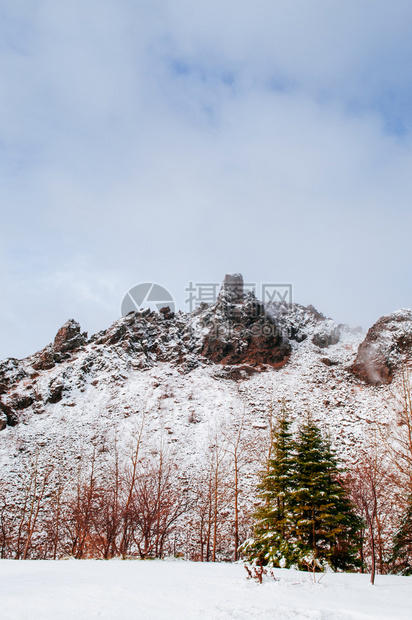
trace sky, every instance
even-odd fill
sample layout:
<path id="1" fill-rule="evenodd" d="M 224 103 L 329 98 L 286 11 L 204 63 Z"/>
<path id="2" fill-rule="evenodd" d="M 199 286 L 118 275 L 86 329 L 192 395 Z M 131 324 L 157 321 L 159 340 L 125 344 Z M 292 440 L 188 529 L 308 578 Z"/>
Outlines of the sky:
<path id="1" fill-rule="evenodd" d="M 90 335 L 108 326 L 119 317 L 123 295 L 138 283 L 156 282 L 170 291 L 178 307 L 185 311 L 188 283 L 220 282 L 228 272 L 241 272 L 248 283 L 293 283 L 293 301 L 314 307 L 339 322 L 370 327 L 381 315 L 412 304 L 411 274 L 412 188 L 412 5 L 410 0 L 212 0 L 0 0 L 0 357 L 24 357 L 46 346 L 66 320 L 74 317 Z"/>

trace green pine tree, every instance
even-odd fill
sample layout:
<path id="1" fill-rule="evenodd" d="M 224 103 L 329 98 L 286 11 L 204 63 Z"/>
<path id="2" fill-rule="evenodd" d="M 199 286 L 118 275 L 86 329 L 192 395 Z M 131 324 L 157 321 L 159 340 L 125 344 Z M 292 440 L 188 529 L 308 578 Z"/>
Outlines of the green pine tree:
<path id="1" fill-rule="evenodd" d="M 289 499 L 292 492 L 293 474 L 295 463 L 294 458 L 295 444 L 290 429 L 290 422 L 287 417 L 287 409 L 283 408 L 273 430 L 270 457 L 268 461 L 266 471 L 262 473 L 261 481 L 258 488 L 261 504 L 254 514 L 255 525 L 253 536 L 240 548 L 244 555 L 250 562 L 277 567 L 290 567 L 295 560 L 290 542 L 291 528 L 289 505 Z"/>
<path id="2" fill-rule="evenodd" d="M 412 496 L 410 496 L 404 513 L 401 520 L 399 528 L 395 534 L 393 540 L 393 550 L 392 557 L 390 561 L 394 568 L 394 572 L 407 576 L 412 575 Z"/>
<path id="3" fill-rule="evenodd" d="M 334 569 L 349 570 L 361 565 L 359 559 L 361 520 L 355 513 L 346 491 L 340 481 L 341 472 L 337 458 L 331 447 L 330 442 L 324 439 L 319 428 L 309 416 L 307 421 L 301 425 L 298 435 L 295 474 L 292 494 L 289 499 L 294 525 L 293 533 L 299 557 L 297 564 L 299 568 L 310 570 L 321 570 L 329 566 Z"/>
<path id="4" fill-rule="evenodd" d="M 263 565 L 268 564 L 275 567 L 295 567 L 305 570 L 322 570 L 328 566 L 336 570 L 350 570 L 360 565 L 359 554 L 362 520 L 355 514 L 354 509 L 340 480 L 342 471 L 328 441 L 324 440 L 320 430 L 311 418 L 301 425 L 296 442 L 290 431 L 290 423 L 284 408 L 274 430 L 270 457 L 259 486 L 260 506 L 254 514 L 255 525 L 253 535 L 243 546 L 241 550 L 248 561 Z"/>

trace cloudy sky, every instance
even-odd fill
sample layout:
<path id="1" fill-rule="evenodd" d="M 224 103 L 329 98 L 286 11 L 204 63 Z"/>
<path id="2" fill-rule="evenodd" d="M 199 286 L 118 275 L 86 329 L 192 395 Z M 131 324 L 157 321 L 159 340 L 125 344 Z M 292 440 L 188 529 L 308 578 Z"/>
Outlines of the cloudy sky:
<path id="1" fill-rule="evenodd" d="M 184 310 L 187 282 L 219 282 L 227 272 L 242 272 L 248 282 L 292 282 L 295 301 L 313 305 L 339 322 L 368 327 L 381 315 L 401 307 L 412 307 L 411 271 L 412 189 L 412 2 L 406 0 L 90 0 L 0 0 L 0 285 L 0 358 L 25 356 L 45 346 L 68 318 L 76 318 L 90 334 L 106 327 L 119 316 L 124 292 L 140 282 L 157 282 L 167 287 Z"/>

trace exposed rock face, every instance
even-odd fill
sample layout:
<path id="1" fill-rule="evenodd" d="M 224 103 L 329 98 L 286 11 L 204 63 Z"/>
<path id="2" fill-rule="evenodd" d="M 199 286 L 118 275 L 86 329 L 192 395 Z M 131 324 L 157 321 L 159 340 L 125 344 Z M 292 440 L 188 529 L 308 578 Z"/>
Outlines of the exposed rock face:
<path id="1" fill-rule="evenodd" d="M 139 311 L 130 313 L 125 317 L 117 321 L 108 329 L 97 334 L 90 339 L 90 348 L 92 352 L 101 348 L 113 348 L 122 355 L 128 355 L 134 367 L 144 370 L 153 367 L 156 363 L 164 361 L 185 364 L 195 353 L 200 353 L 201 345 L 200 336 L 196 328 L 190 321 L 190 317 L 181 313 L 174 314 L 166 309 L 162 312 L 153 312 L 148 309 L 144 309 Z M 93 365 L 101 362 L 93 357 Z"/>
<path id="2" fill-rule="evenodd" d="M 43 371 L 50 371 L 59 363 L 70 360 L 72 352 L 87 343 L 87 334 L 80 331 L 80 325 L 71 318 L 57 332 L 54 342 L 26 360 L 18 360 L 11 358 L 0 363 L 0 431 L 4 426 L 5 419 L 7 425 L 12 426 L 18 424 L 20 412 L 33 406 L 36 400 L 42 400 L 41 395 L 35 393 L 33 380 Z M 51 385 L 49 395 L 44 398 L 44 402 L 57 402 L 61 399 L 64 385 Z"/>
<path id="3" fill-rule="evenodd" d="M 23 410 L 29 407 L 33 404 L 34 400 L 33 396 L 30 394 L 25 394 L 21 395 L 17 394 L 13 394 L 12 396 L 12 400 L 13 408 L 16 410 Z"/>
<path id="4" fill-rule="evenodd" d="M 18 417 L 15 411 L 8 405 L 0 401 L 0 407 L 1 419 L 2 419 L 6 418 L 8 426 L 15 426 L 18 422 Z"/>
<path id="5" fill-rule="evenodd" d="M 219 297 L 223 297 L 229 302 L 233 304 L 238 304 L 243 302 L 244 296 L 244 283 L 242 274 L 226 274 L 224 279 Z"/>
<path id="6" fill-rule="evenodd" d="M 18 416 L 15 404 L 21 405 L 14 392 L 14 387 L 27 378 L 27 372 L 25 371 L 23 362 L 12 358 L 8 359 L 0 362 L 0 427 L 5 428 L 5 424 L 11 426 L 15 426 L 18 422 Z M 13 393 L 12 397 L 9 396 Z"/>
<path id="7" fill-rule="evenodd" d="M 6 414 L 4 414 L 1 410 L 0 412 L 0 431 L 5 429 L 8 423 L 8 420 Z"/>
<path id="8" fill-rule="evenodd" d="M 356 358 L 352 367 L 353 372 L 368 383 L 374 385 L 390 383 L 397 367 L 406 359 L 410 359 L 412 350 L 412 310 L 400 310 L 382 317 L 370 328 L 364 341 L 360 344 Z"/>
<path id="9" fill-rule="evenodd" d="M 229 274 L 225 278 L 217 303 L 204 313 L 201 324 L 209 330 L 204 339 L 201 354 L 216 363 L 227 364 L 247 364 L 251 366 L 268 365 L 274 366 L 285 363 L 290 355 L 291 349 L 289 341 L 285 336 L 274 319 L 267 315 L 263 303 L 257 300 L 253 293 L 249 293 L 245 296 L 243 292 L 243 278 L 238 274 Z"/>
<path id="10" fill-rule="evenodd" d="M 169 320 L 174 318 L 175 314 L 170 308 L 169 306 L 165 306 L 159 309 L 159 313 L 162 315 L 165 320 Z"/>
<path id="11" fill-rule="evenodd" d="M 49 370 L 55 366 L 54 354 L 54 350 L 52 345 L 48 345 L 48 346 L 36 354 L 35 354 L 32 365 L 35 370 Z"/>
<path id="12" fill-rule="evenodd" d="M 249 364 L 255 366 L 262 364 L 276 365 L 285 361 L 290 353 L 290 344 L 274 321 L 266 315 L 263 304 L 250 294 L 245 296 L 243 290 L 243 277 L 239 274 L 230 274 L 226 276 L 216 303 L 210 306 L 203 305 L 190 315 L 172 313 L 166 309 L 160 313 L 152 312 L 147 309 L 131 313 L 91 339 L 92 346 L 108 345 L 120 347 L 133 357 L 133 365 L 143 369 L 151 367 L 159 361 L 177 362 L 186 371 L 190 371 L 201 363 L 240 364 Z"/>
<path id="13" fill-rule="evenodd" d="M 61 378 L 56 379 L 58 380 L 53 380 L 49 385 L 49 393 L 45 401 L 53 404 L 59 402 L 62 398 L 63 393 L 65 385 Z"/>
<path id="14" fill-rule="evenodd" d="M 55 337 L 54 342 L 35 355 L 32 364 L 33 368 L 37 370 L 49 370 L 61 361 L 70 357 L 70 353 L 87 343 L 87 332 L 81 333 L 80 325 L 74 319 L 69 319 L 58 331 Z"/>
<path id="15" fill-rule="evenodd" d="M 55 404 L 61 402 L 66 406 L 76 406 L 68 401 L 71 394 L 80 394 L 91 385 L 101 387 L 101 377 L 105 376 L 108 383 L 120 389 L 128 373 L 150 370 L 163 362 L 175 367 L 181 375 L 190 373 L 198 367 L 209 367 L 213 378 L 241 381 L 271 367 L 279 368 L 288 362 L 291 352 L 301 346 L 319 355 L 322 349 L 334 345 L 345 332 L 345 327 L 337 325 L 310 306 L 306 308 L 297 304 L 263 304 L 251 293 L 244 294 L 242 275 L 229 273 L 225 278 L 216 303 L 212 305 L 203 304 L 192 313 L 171 312 L 167 307 L 157 312 L 144 309 L 130 313 L 88 340 L 75 320 L 69 320 L 57 333 L 53 343 L 34 355 L 23 360 L 10 359 L 0 362 L 0 428 L 17 424 L 20 418 L 26 420 L 33 414 L 41 414 Z M 402 311 L 382 318 L 369 332 L 367 337 L 360 347 L 353 370 L 370 383 L 388 382 L 405 351 L 409 352 L 412 344 L 412 311 Z M 321 358 L 324 367 L 334 368 L 335 350 L 330 356 Z"/>
<path id="16" fill-rule="evenodd" d="M 79 323 L 78 323 L 72 319 L 70 319 L 59 329 L 54 339 L 53 348 L 55 353 L 63 353 L 74 350 L 85 344 L 87 340 L 87 332 L 81 333 Z"/>
<path id="17" fill-rule="evenodd" d="M 175 313 L 164 307 L 160 312 L 153 312 L 148 309 L 132 312 L 117 321 L 108 329 L 98 333 L 87 341 L 87 334 L 81 332 L 80 325 L 71 319 L 60 328 L 53 343 L 26 360 L 9 360 L 0 365 L 1 416 L 0 425 L 17 423 L 21 411 L 30 408 L 40 414 L 46 405 L 60 402 L 73 387 L 82 390 L 90 373 L 98 373 L 111 367 L 115 359 L 126 360 L 134 369 L 147 370 L 162 361 L 178 365 L 183 373 L 190 372 L 200 365 L 219 364 L 220 368 L 216 370 L 216 376 L 238 380 L 245 379 L 268 366 L 280 366 L 288 360 L 291 350 L 290 344 L 275 320 L 266 314 L 264 306 L 250 293 L 244 295 L 243 278 L 240 274 L 229 274 L 225 278 L 216 303 L 210 306 L 203 305 L 191 314 Z M 82 362 L 74 380 L 71 375 L 73 361 L 77 358 L 82 348 Z M 114 381 L 118 379 L 114 367 L 112 377 Z"/>

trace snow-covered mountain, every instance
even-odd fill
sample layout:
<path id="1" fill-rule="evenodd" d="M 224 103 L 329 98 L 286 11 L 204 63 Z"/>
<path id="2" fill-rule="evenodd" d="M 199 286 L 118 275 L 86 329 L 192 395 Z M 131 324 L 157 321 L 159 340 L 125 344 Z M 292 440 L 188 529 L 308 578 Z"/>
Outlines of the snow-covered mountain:
<path id="1" fill-rule="evenodd" d="M 233 432 L 242 424 L 250 445 L 260 451 L 268 432 L 270 413 L 285 401 L 296 419 L 310 411 L 327 431 L 345 457 L 355 459 L 358 446 L 372 419 L 390 417 L 393 403 L 390 381 L 397 381 L 397 370 L 412 346 L 412 310 L 402 310 L 381 318 L 367 333 L 334 323 L 309 305 L 270 303 L 265 306 L 250 293 L 243 293 L 241 275 L 227 275 L 216 303 L 210 306 L 204 304 L 192 313 L 138 311 L 116 321 L 111 327 L 88 338 L 75 321 L 70 320 L 59 330 L 53 343 L 26 359 L 8 359 L 0 363 L 0 456 L 3 469 L 10 475 L 20 470 L 36 451 L 51 460 L 59 453 L 68 465 L 90 446 L 100 445 L 101 459 L 113 447 L 115 439 L 122 446 L 145 413 L 145 433 L 154 444 L 159 437 L 178 455 L 183 467 L 190 467 L 199 459 L 217 428 Z"/>

